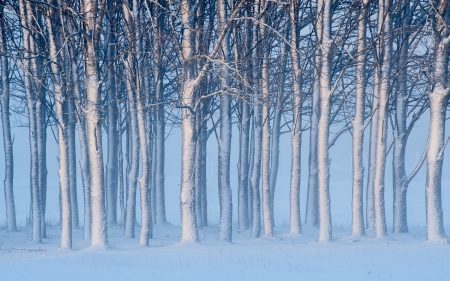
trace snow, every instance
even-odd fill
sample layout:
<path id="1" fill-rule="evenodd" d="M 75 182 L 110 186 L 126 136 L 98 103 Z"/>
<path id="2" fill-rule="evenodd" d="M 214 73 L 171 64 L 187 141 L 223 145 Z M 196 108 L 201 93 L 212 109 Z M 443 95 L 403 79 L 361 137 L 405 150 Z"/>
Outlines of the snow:
<path id="1" fill-rule="evenodd" d="M 386 238 L 371 239 L 366 237 L 356 238 L 349 236 L 350 228 L 335 227 L 336 236 L 343 237 L 329 242 L 315 242 L 317 229 L 310 226 L 305 226 L 303 236 L 281 234 L 288 232 L 288 226 L 275 228 L 275 236 L 250 239 L 250 232 L 234 233 L 234 243 L 217 242 L 217 227 L 208 227 L 200 232 L 201 244 L 180 243 L 179 227 L 168 225 L 156 225 L 154 229 L 154 239 L 150 240 L 150 247 L 138 246 L 138 238 L 131 239 L 123 236 L 123 229 L 117 227 L 109 228 L 110 248 L 106 250 L 88 248 L 88 243 L 81 240 L 83 230 L 75 230 L 74 251 L 58 249 L 60 228 L 56 226 L 48 227 L 49 239 L 44 239 L 44 244 L 38 245 L 28 241 L 30 230 L 21 228 L 19 233 L 10 233 L 0 229 L 0 270 L 3 280 L 139 280 L 147 279 L 156 280 L 286 280 L 297 278 L 308 280 L 441 280 L 450 274 L 450 246 L 425 242 L 425 228 L 413 228 L 411 234 L 401 235 L 391 235 Z"/>

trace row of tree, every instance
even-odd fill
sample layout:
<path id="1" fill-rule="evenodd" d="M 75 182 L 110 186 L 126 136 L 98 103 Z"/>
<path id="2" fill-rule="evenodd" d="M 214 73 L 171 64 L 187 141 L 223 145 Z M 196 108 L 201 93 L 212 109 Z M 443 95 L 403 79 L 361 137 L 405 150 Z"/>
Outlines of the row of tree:
<path id="1" fill-rule="evenodd" d="M 275 190 L 279 163 L 280 135 L 287 130 L 291 135 L 290 233 L 301 234 L 300 204 L 301 134 L 309 129 L 309 169 L 305 222 L 318 226 L 318 241 L 331 240 L 332 234 L 329 188 L 330 171 L 329 150 L 343 133 L 350 132 L 352 136 L 353 185 L 352 190 L 352 235 L 387 235 L 384 196 L 387 153 L 393 150 L 394 232 L 407 232 L 406 194 L 409 183 L 426 160 L 427 164 L 426 200 L 427 236 L 430 241 L 445 242 L 441 196 L 441 179 L 445 142 L 445 122 L 449 93 L 448 74 L 450 7 L 447 0 L 360 0 L 344 1 L 322 0 L 179 0 L 75 0 L 15 1 L 1 0 L 0 7 L 1 103 L 5 158 L 5 183 L 7 230 L 16 231 L 13 185 L 13 160 L 10 115 L 22 116 L 29 128 L 31 205 L 30 214 L 33 241 L 39 242 L 46 236 L 45 221 L 47 179 L 46 160 L 47 127 L 56 127 L 59 159 L 61 225 L 61 247 L 72 248 L 72 229 L 79 227 L 77 184 L 76 136 L 78 132 L 80 173 L 84 192 L 84 235 L 93 245 L 108 246 L 107 225 L 122 224 L 127 237 L 135 237 L 136 199 L 141 198 L 140 244 L 148 245 L 154 223 L 166 223 L 164 185 L 165 140 L 168 128 L 180 126 L 182 134 L 181 192 L 180 196 L 182 241 L 199 241 L 198 230 L 207 225 L 206 142 L 213 133 L 218 141 L 218 186 L 220 205 L 219 240 L 232 241 L 232 201 L 230 183 L 230 160 L 233 125 L 237 126 L 239 133 L 238 196 L 238 226 L 240 230 L 251 229 L 252 236 L 273 235 Z M 429 138 L 423 156 L 409 176 L 405 169 L 405 150 L 408 138 L 415 123 L 424 112 L 430 112 Z M 364 199 L 364 152 L 369 154 L 367 185 Z M 365 128 L 370 130 L 369 152 L 363 150 Z M 341 128 L 335 135 L 330 134 L 331 125 Z M 102 139 L 107 136 L 107 149 L 103 148 Z"/>

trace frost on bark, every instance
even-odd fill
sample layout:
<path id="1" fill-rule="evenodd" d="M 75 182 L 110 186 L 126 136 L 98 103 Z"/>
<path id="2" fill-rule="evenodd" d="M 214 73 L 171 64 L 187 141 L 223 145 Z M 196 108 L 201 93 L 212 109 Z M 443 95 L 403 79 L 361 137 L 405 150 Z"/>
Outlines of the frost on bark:
<path id="1" fill-rule="evenodd" d="M 387 108 L 390 91 L 390 80 L 391 46 L 390 31 L 391 19 L 390 4 L 390 0 L 379 0 L 378 21 L 378 29 L 379 39 L 377 43 L 377 52 L 380 60 L 375 70 L 379 72 L 378 101 L 378 118 L 376 142 L 374 181 L 374 235 L 378 237 L 387 235 L 385 212 L 384 192 L 385 186 L 385 178 L 387 139 L 387 127 L 388 123 L 387 114 Z"/>
<path id="2" fill-rule="evenodd" d="M 408 185 L 408 179 L 405 168 L 406 163 L 405 156 L 406 145 L 408 136 L 407 129 L 407 108 L 409 92 L 407 88 L 408 74 L 407 61 L 410 35 L 410 31 L 405 31 L 398 37 L 400 45 L 397 52 L 398 68 L 399 66 L 398 74 L 397 91 L 395 101 L 395 113 L 396 121 L 393 130 L 394 143 L 393 150 L 393 233 L 403 233 L 408 232 L 406 196 Z M 401 26 L 410 26 L 412 20 L 409 1 L 405 0 L 401 2 L 402 11 L 400 15 L 402 15 Z"/>
<path id="3" fill-rule="evenodd" d="M 248 102 L 248 98 L 250 94 L 250 88 L 246 85 L 242 86 L 244 94 L 243 98 L 239 102 L 240 117 L 238 125 L 239 127 L 239 151 L 238 174 L 238 229 L 242 231 L 248 229 L 250 226 L 250 217 L 249 210 L 251 210 L 249 203 L 249 197 L 251 196 L 251 192 L 249 192 L 250 150 L 250 127 L 251 117 L 250 106 Z M 245 54 L 250 54 L 251 38 L 251 22 L 246 20 L 244 24 L 245 48 Z M 242 59 L 241 50 L 238 48 L 243 45 L 240 45 L 236 43 L 234 45 L 235 60 Z M 246 82 L 250 80 L 250 71 L 247 69 L 244 73 Z M 248 7 L 245 11 L 245 15 L 249 16 L 250 12 Z M 233 37 L 237 38 L 237 31 L 235 27 L 235 36 Z M 250 68 L 250 63 L 247 63 L 247 68 Z M 236 67 L 238 67 L 238 63 L 236 62 Z"/>
<path id="4" fill-rule="evenodd" d="M 124 59 L 126 94 L 127 92 L 127 102 L 129 110 L 128 123 L 129 136 L 128 136 L 130 144 L 128 156 L 130 165 L 128 170 L 127 179 L 127 196 L 126 211 L 125 236 L 131 238 L 135 238 L 136 206 L 137 180 L 139 172 L 139 144 L 140 140 L 139 135 L 137 119 L 137 80 L 135 77 L 136 73 L 133 71 L 135 67 L 133 59 L 133 51 L 130 47 L 130 51 L 126 53 L 126 58 Z M 132 42 L 132 38 L 134 30 L 132 24 L 132 18 L 130 9 L 125 0 L 122 4 L 124 17 L 126 21 L 125 25 L 129 42 Z"/>
<path id="5" fill-rule="evenodd" d="M 220 128 L 218 166 L 218 178 L 220 210 L 219 235 L 219 240 L 224 241 L 231 242 L 232 236 L 232 201 L 230 183 L 230 165 L 231 143 L 232 126 L 231 121 L 231 96 L 225 91 L 230 85 L 228 70 L 225 64 L 229 60 L 230 52 L 229 46 L 230 42 L 229 31 L 223 40 L 221 46 L 221 51 L 220 56 L 223 62 L 220 69 L 220 86 L 225 92 L 220 95 Z M 217 0 L 218 18 L 218 28 L 219 32 L 224 32 L 227 16 L 227 0 Z"/>
<path id="6" fill-rule="evenodd" d="M 154 64 L 155 90 L 154 94 L 156 103 L 155 110 L 155 156 L 155 178 L 155 204 L 156 214 L 155 216 L 157 224 L 163 224 L 167 223 L 166 217 L 165 196 L 165 172 L 164 168 L 165 158 L 165 114 L 163 79 L 164 75 L 163 64 L 163 36 L 163 28 L 165 21 L 164 12 L 160 8 L 157 23 L 158 21 L 158 28 L 157 26 L 154 42 L 155 54 L 153 64 Z M 164 5 L 162 0 L 159 5 Z"/>
<path id="7" fill-rule="evenodd" d="M 117 97 L 116 80 L 116 65 L 113 61 L 117 52 L 115 47 L 116 41 L 116 34 L 115 21 L 117 18 L 112 13 L 106 17 L 107 21 L 106 22 L 108 34 L 107 40 L 108 44 L 106 48 L 106 62 L 111 65 L 107 71 L 105 87 L 107 95 L 107 146 L 106 181 L 106 199 L 107 221 L 108 225 L 115 225 L 117 222 L 117 206 L 118 184 L 118 111 Z M 113 10 L 113 1 L 108 1 L 108 10 Z"/>
<path id="8" fill-rule="evenodd" d="M 195 114 L 189 110 L 195 107 L 195 79 L 193 71 L 193 62 L 185 62 L 185 66 L 183 69 L 183 81 L 181 91 L 181 103 L 185 108 L 181 108 L 182 148 L 181 181 L 180 201 L 181 217 L 181 240 L 196 242 L 199 240 L 195 210 L 195 187 L 194 176 L 196 139 L 195 132 Z M 185 61 L 193 56 L 193 35 L 191 31 L 192 25 L 192 14 L 190 1 L 182 0 L 180 8 L 181 22 L 183 28 L 182 37 L 182 55 Z"/>
<path id="9" fill-rule="evenodd" d="M 357 49 L 356 83 L 355 106 L 355 112 L 352 124 L 353 129 L 352 140 L 352 163 L 353 173 L 352 196 L 352 235 L 357 236 L 365 235 L 363 204 L 364 171 L 363 160 L 364 123 L 365 103 L 365 88 L 366 84 L 365 75 L 366 61 L 365 46 L 366 42 L 367 16 L 368 0 L 358 1 L 360 10 L 358 18 Z"/>
<path id="10" fill-rule="evenodd" d="M 53 88 L 55 103 L 55 109 L 58 133 L 59 177 L 60 186 L 61 216 L 61 247 L 71 249 L 72 247 L 72 220 L 71 197 L 70 183 L 69 162 L 69 145 L 67 119 L 67 98 L 63 89 L 63 80 L 61 76 L 61 66 L 63 63 L 60 56 L 58 56 L 59 47 L 57 42 L 58 34 L 52 16 L 52 12 L 50 15 L 46 17 L 46 24 L 48 31 L 49 55 L 51 61 L 51 65 Z"/>
<path id="11" fill-rule="evenodd" d="M 434 68 L 434 73 L 432 81 L 434 88 L 429 94 L 430 106 L 430 121 L 427 152 L 427 166 L 425 191 L 426 199 L 426 214 L 427 240 L 433 242 L 444 243 L 448 243 L 443 226 L 443 217 L 441 191 L 442 171 L 443 162 L 446 112 L 450 91 L 448 83 L 448 52 L 450 41 L 450 33 L 447 28 L 450 22 L 450 15 L 448 1 L 443 1 L 431 1 L 434 7 L 433 26 L 435 41 L 433 70 Z"/>
<path id="12" fill-rule="evenodd" d="M 142 41 L 140 32 L 142 27 L 141 16 L 142 16 L 138 1 L 137 0 L 133 0 L 133 19 L 135 31 L 134 35 L 136 43 L 136 68 L 138 72 L 135 78 L 136 80 L 136 96 L 135 100 L 136 104 L 136 109 L 140 151 L 142 167 L 142 171 L 141 176 L 138 180 L 140 187 L 141 222 L 140 245 L 149 246 L 149 239 L 152 238 L 153 233 L 150 200 L 150 175 L 151 167 L 150 163 L 147 139 L 147 133 L 145 123 L 145 96 L 146 90 L 143 77 L 142 76 L 144 67 L 142 64 Z"/>
<path id="13" fill-rule="evenodd" d="M 293 81 L 292 92 L 292 106 L 293 122 L 291 132 L 291 145 L 292 149 L 291 164 L 290 200 L 290 233 L 295 234 L 302 234 L 300 212 L 300 190 L 301 168 L 301 124 L 302 112 L 301 108 L 302 102 L 302 96 L 300 80 L 301 76 L 299 64 L 299 58 L 296 47 L 297 47 L 297 35 L 298 13 L 298 7 L 295 0 L 291 0 L 289 13 L 290 19 L 290 23 L 291 47 L 290 52 Z"/>
<path id="14" fill-rule="evenodd" d="M 80 161 L 79 159 L 80 170 L 83 188 L 84 216 L 83 236 L 85 240 L 90 239 L 91 233 L 91 212 L 90 177 L 89 159 L 87 145 L 87 141 L 86 120 L 82 100 L 84 100 L 83 90 L 80 89 L 81 85 L 80 77 L 78 74 L 78 67 L 75 60 L 70 61 L 70 71 L 66 71 L 70 74 L 71 83 L 74 97 L 74 102 L 77 112 L 75 116 L 77 125 L 80 149 Z M 69 57 L 76 58 L 79 56 L 75 50 L 75 47 L 69 44 Z M 68 27 L 69 31 L 71 30 L 70 24 Z"/>
<path id="15" fill-rule="evenodd" d="M 35 43 L 33 37 L 30 35 L 28 26 L 33 16 L 31 13 L 30 3 L 23 0 L 19 0 L 20 21 L 22 26 L 22 34 L 24 51 L 22 64 L 24 71 L 24 86 L 28 111 L 29 127 L 30 155 L 30 178 L 31 200 L 31 206 L 32 238 L 33 242 L 42 243 L 41 220 L 41 196 L 39 188 L 39 169 L 38 146 L 38 140 L 37 133 L 38 127 L 36 113 L 36 94 L 33 89 L 33 74 L 36 70 L 34 66 L 36 65 L 35 58 L 32 58 L 34 55 L 32 51 Z"/>
<path id="16" fill-rule="evenodd" d="M 11 136 L 10 111 L 10 98 L 9 61 L 8 56 L 1 56 L 1 86 L 0 99 L 1 115 L 3 135 L 3 140 L 5 156 L 5 173 L 4 186 L 6 210 L 6 226 L 8 231 L 17 231 L 15 207 L 13 189 L 14 160 L 13 155 L 13 144 Z M 3 54 L 7 54 L 7 41 L 5 23 L 4 6 L 0 4 L 0 52 Z"/>
<path id="17" fill-rule="evenodd" d="M 263 14 L 260 19 L 259 32 L 259 36 L 264 42 L 260 48 L 262 61 L 261 68 L 261 96 L 263 105 L 262 106 L 262 140 L 261 171 L 262 193 L 262 206 L 264 225 L 264 235 L 273 236 L 273 225 L 270 198 L 270 131 L 269 108 L 269 86 L 268 43 L 264 41 L 266 32 L 265 17 Z M 265 0 L 260 0 L 261 7 L 265 6 Z"/>
<path id="18" fill-rule="evenodd" d="M 316 48 L 314 56 L 313 83 L 312 96 L 310 136 L 309 143 L 309 163 L 308 184 L 306 206 L 305 223 L 317 226 L 319 222 L 318 201 L 318 161 L 317 154 L 318 132 L 320 109 L 320 73 L 321 65 L 320 48 Z M 322 9 L 323 4 L 323 0 L 318 0 L 316 8 L 317 10 L 315 18 L 316 22 L 315 28 L 316 38 L 316 44 L 320 44 L 322 35 L 322 27 L 319 23 L 321 15 L 320 9 Z"/>
<path id="19" fill-rule="evenodd" d="M 323 0 L 323 9 L 318 4 L 318 11 L 323 10 L 321 18 L 318 23 L 322 30 L 322 39 L 320 44 L 321 52 L 320 83 L 320 113 L 318 127 L 318 151 L 317 155 L 318 163 L 318 197 L 319 219 L 319 232 L 318 241 L 327 241 L 332 239 L 332 229 L 330 207 L 329 182 L 330 173 L 329 172 L 329 152 L 328 148 L 329 138 L 330 116 L 330 99 L 332 94 L 331 89 L 331 67 L 330 63 L 331 57 L 331 45 L 332 41 L 331 34 L 331 0 Z"/>
<path id="20" fill-rule="evenodd" d="M 104 9 L 104 1 L 101 7 L 98 6 L 97 1 L 83 0 L 84 24 L 84 52 L 83 52 L 85 63 L 85 88 L 87 96 L 85 112 L 86 116 L 87 138 L 87 144 L 89 160 L 90 175 L 91 215 L 91 246 L 96 246 L 107 247 L 108 245 L 105 198 L 104 171 L 102 143 L 102 137 L 100 113 L 101 107 L 100 82 L 98 69 L 98 56 L 97 52 L 99 39 L 99 26 L 102 20 L 100 11 Z"/>
<path id="21" fill-rule="evenodd" d="M 253 119 L 253 134 L 252 161 L 250 177 L 250 186 L 252 194 L 252 208 L 251 212 L 252 222 L 252 229 L 251 233 L 253 238 L 259 238 L 261 234 L 261 198 L 259 184 L 260 186 L 261 170 L 262 138 L 262 108 L 260 96 L 260 74 L 255 66 L 260 64 L 259 60 L 255 59 L 253 66 L 253 84 L 254 82 L 253 91 L 254 98 Z M 253 47 L 252 57 L 257 58 L 258 56 L 258 31 L 259 27 L 257 23 L 254 23 L 252 29 L 252 49 Z M 253 17 L 256 17 L 260 8 L 259 1 L 256 1 L 253 7 Z"/>

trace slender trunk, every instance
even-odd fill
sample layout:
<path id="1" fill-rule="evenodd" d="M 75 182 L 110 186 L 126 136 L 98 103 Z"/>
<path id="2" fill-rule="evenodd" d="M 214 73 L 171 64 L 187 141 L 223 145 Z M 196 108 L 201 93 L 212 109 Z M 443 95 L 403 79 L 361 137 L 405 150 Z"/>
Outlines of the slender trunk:
<path id="1" fill-rule="evenodd" d="M 219 139 L 218 172 L 219 199 L 220 205 L 219 239 L 219 240 L 224 241 L 231 242 L 232 238 L 232 201 L 230 183 L 230 165 L 231 143 L 232 128 L 231 119 L 231 96 L 226 93 L 222 93 L 220 96 L 220 134 Z M 227 17 L 226 4 L 226 0 L 217 0 L 218 18 L 218 31 L 222 33 Z M 230 85 L 228 70 L 226 65 L 222 63 L 220 70 L 220 85 L 222 89 L 227 89 Z M 222 42 L 221 50 L 222 48 L 221 58 L 224 63 L 228 63 L 230 52 L 229 48 L 230 40 L 229 32 L 228 34 Z"/>
<path id="2" fill-rule="evenodd" d="M 390 5 L 389 0 L 379 0 L 379 18 L 378 29 L 381 36 L 380 45 L 378 46 L 379 54 L 383 53 L 380 69 L 375 71 L 379 71 L 380 83 L 378 90 L 379 90 L 377 135 L 376 157 L 374 177 L 374 215 L 375 221 L 374 233 L 376 237 L 385 236 L 387 233 L 386 227 L 385 208 L 384 196 L 385 180 L 386 152 L 387 147 L 386 143 L 387 139 L 387 127 L 388 123 L 387 116 L 387 107 L 390 90 L 389 86 L 391 57 L 390 34 Z"/>
<path id="3" fill-rule="evenodd" d="M 94 25 L 99 24 L 95 21 L 98 20 L 97 14 L 102 8 L 97 7 L 96 3 L 89 0 L 83 0 L 84 12 L 86 16 L 85 29 L 86 36 L 84 36 L 85 46 L 84 54 L 85 56 L 85 78 L 87 98 L 86 105 L 86 114 L 87 140 L 89 160 L 90 176 L 91 207 L 92 211 L 91 224 L 91 246 L 108 247 L 107 227 L 105 201 L 104 169 L 102 145 L 101 116 L 100 117 L 101 106 L 100 83 L 99 79 L 98 60 L 96 49 L 98 42 L 98 28 L 94 30 Z"/>
<path id="4" fill-rule="evenodd" d="M 11 136 L 10 111 L 10 91 L 9 68 L 9 61 L 8 57 L 4 55 L 5 56 L 1 56 L 1 86 L 0 99 L 1 113 L 5 159 L 5 175 L 4 186 L 6 210 L 6 222 L 8 231 L 17 231 L 15 207 L 13 189 L 14 160 L 13 155 L 13 144 Z M 3 4 L 0 8 L 0 51 L 3 55 L 7 53 L 7 46 L 4 13 L 4 8 Z"/>
<path id="5" fill-rule="evenodd" d="M 55 104 L 55 109 L 58 131 L 58 137 L 59 173 L 60 189 L 61 211 L 61 247 L 71 249 L 72 247 L 72 216 L 70 183 L 69 164 L 69 145 L 67 121 L 67 102 L 66 97 L 63 91 L 63 80 L 61 76 L 61 70 L 60 65 L 63 65 L 57 54 L 59 49 L 56 41 L 57 36 L 56 28 L 50 16 L 45 18 L 48 31 L 49 53 L 51 61 L 51 66 Z"/>
<path id="6" fill-rule="evenodd" d="M 292 91 L 292 106 L 293 122 L 291 132 L 291 146 L 292 150 L 291 163 L 290 198 L 290 233 L 297 234 L 302 234 L 300 212 L 300 190 L 301 168 L 301 124 L 302 112 L 301 108 L 302 102 L 302 95 L 301 91 L 299 59 L 296 47 L 297 47 L 297 34 L 298 10 L 296 6 L 296 1 L 291 0 L 290 5 L 290 37 L 291 47 L 290 51 L 291 59 L 291 64 L 293 80 Z"/>
<path id="7" fill-rule="evenodd" d="M 396 125 L 393 129 L 394 133 L 393 162 L 393 233 L 408 233 L 407 216 L 406 194 L 408 186 L 408 181 L 405 168 L 406 163 L 405 158 L 405 154 L 407 138 L 407 128 L 406 124 L 407 118 L 407 111 L 408 93 L 407 86 L 408 74 L 407 62 L 410 34 L 406 32 L 398 36 L 400 40 L 398 63 L 399 70 L 397 86 L 397 95 L 395 100 L 396 116 Z M 409 1 L 402 1 L 402 16 L 403 20 L 401 22 L 402 26 L 407 26 L 411 24 L 410 4 Z"/>
<path id="8" fill-rule="evenodd" d="M 262 116 L 260 100 L 258 96 L 260 93 L 260 76 L 255 66 L 253 70 L 254 94 L 254 101 L 255 105 L 253 111 L 254 120 L 253 123 L 253 153 L 252 168 L 250 176 L 250 184 L 252 192 L 252 238 L 259 238 L 261 230 L 261 200 L 259 186 L 261 174 L 261 163 L 262 141 Z M 254 22 L 253 28 L 252 45 L 253 49 L 252 56 L 255 60 L 253 66 L 259 65 L 257 46 L 258 42 L 258 24 Z M 258 12 L 259 14 L 259 1 L 256 1 L 253 7 L 253 15 L 255 18 Z"/>
<path id="9" fill-rule="evenodd" d="M 112 65 L 108 69 L 106 80 L 106 88 L 108 104 L 107 111 L 107 146 L 108 144 L 106 171 L 106 185 L 107 223 L 114 226 L 117 222 L 117 206 L 118 174 L 118 143 L 117 139 L 118 135 L 118 107 L 117 102 L 116 77 L 116 69 L 113 61 L 116 54 L 115 44 L 117 40 L 115 36 L 116 32 L 115 28 L 114 15 L 110 15 L 108 18 L 108 45 L 106 51 L 106 56 L 107 63 Z M 108 1 L 109 9 L 112 9 L 112 1 Z"/>
<path id="10" fill-rule="evenodd" d="M 427 240 L 433 242 L 444 243 L 448 243 L 443 224 L 443 216 L 441 192 L 442 170 L 445 145 L 444 146 L 446 111 L 450 92 L 448 85 L 448 51 L 450 43 L 450 37 L 447 30 L 442 29 L 444 34 L 435 34 L 434 67 L 434 87 L 433 91 L 429 93 L 430 107 L 430 121 L 427 152 L 427 171 L 425 191 L 426 199 L 426 213 L 427 235 Z M 446 16 L 439 19 L 436 25 L 440 26 L 444 25 L 443 19 L 448 22 L 447 2 L 443 2 L 443 10 Z M 447 36 L 442 38 L 442 35 Z"/>
<path id="11" fill-rule="evenodd" d="M 187 241 L 198 242 L 199 238 L 198 233 L 197 222 L 195 214 L 195 182 L 194 178 L 195 158 L 196 136 L 195 132 L 196 116 L 190 109 L 194 108 L 196 100 L 195 97 L 195 82 L 193 72 L 193 62 L 185 61 L 183 69 L 183 81 L 181 89 L 181 103 L 184 107 L 181 109 L 182 149 L 181 177 L 180 205 L 181 213 L 181 241 Z M 190 59 L 193 55 L 193 35 L 191 31 L 192 26 L 191 3 L 187 0 L 182 0 L 180 9 L 182 30 L 182 57 L 186 60 Z"/>
<path id="12" fill-rule="evenodd" d="M 321 48 L 322 52 L 321 57 L 320 80 L 320 112 L 318 128 L 318 151 L 317 155 L 318 159 L 318 195 L 319 217 L 319 241 L 327 241 L 332 239 L 332 229 L 330 208 L 329 181 L 330 174 L 329 169 L 329 152 L 328 148 L 329 138 L 330 116 L 331 80 L 331 69 L 330 65 L 331 57 L 331 0 L 324 0 L 323 6 L 322 25 L 323 32 L 322 37 Z M 321 24 L 319 20 L 319 25 Z"/>
<path id="13" fill-rule="evenodd" d="M 316 48 L 314 58 L 313 81 L 312 104 L 311 111 L 309 149 L 309 164 L 308 185 L 306 205 L 305 223 L 317 226 L 319 222 L 318 201 L 318 160 L 317 156 L 318 132 L 320 109 L 320 83 L 321 59 L 320 55 L 321 53 L 320 48 Z M 321 21 L 320 16 L 320 11 L 323 5 L 323 0 L 318 0 L 317 4 L 316 25 L 316 44 L 320 44 L 322 35 L 322 26 L 318 23 Z"/>
<path id="14" fill-rule="evenodd" d="M 361 11 L 358 17 L 357 59 L 356 74 L 355 112 L 354 118 L 352 124 L 353 129 L 352 140 L 352 166 L 353 172 L 352 195 L 352 235 L 357 236 L 361 236 L 365 235 L 363 204 L 363 183 L 364 177 L 363 154 L 364 128 L 364 115 L 365 111 L 364 107 L 365 103 L 365 77 L 366 57 L 365 53 L 367 16 L 367 12 L 368 0 L 360 1 L 361 5 L 360 7 Z"/>
<path id="15" fill-rule="evenodd" d="M 84 239 L 90 239 L 91 233 L 91 207 L 90 184 L 90 176 L 89 159 L 87 145 L 87 141 L 86 122 L 82 102 L 84 98 L 82 95 L 83 90 L 80 88 L 81 82 L 78 73 L 77 65 L 74 59 L 70 64 L 70 72 L 72 81 L 75 104 L 77 111 L 76 118 L 80 147 L 80 169 L 83 187 L 84 211 Z M 69 49 L 71 57 L 77 57 L 73 48 Z"/>
<path id="16" fill-rule="evenodd" d="M 39 191 L 39 175 L 38 148 L 36 110 L 36 97 L 33 90 L 31 74 L 35 72 L 32 69 L 30 56 L 35 55 L 31 53 L 30 45 L 35 43 L 34 42 L 28 31 L 28 18 L 32 17 L 29 5 L 31 4 L 22 0 L 19 3 L 20 19 L 22 27 L 22 33 L 24 49 L 24 58 L 22 63 L 24 70 L 24 84 L 29 120 L 30 161 L 30 178 L 31 200 L 31 211 L 32 218 L 30 219 L 32 223 L 32 240 L 38 243 L 42 243 L 41 220 L 41 199 Z"/>
<path id="17" fill-rule="evenodd" d="M 159 32 L 155 41 L 156 54 L 154 63 L 155 63 L 154 71 L 155 83 L 155 95 L 156 105 L 155 109 L 156 113 L 155 128 L 155 148 L 156 152 L 155 157 L 155 164 L 156 172 L 155 176 L 156 190 L 155 198 L 156 208 L 156 224 L 167 224 L 165 206 L 165 172 L 164 168 L 165 162 L 165 122 L 163 80 L 162 55 L 161 33 Z"/>

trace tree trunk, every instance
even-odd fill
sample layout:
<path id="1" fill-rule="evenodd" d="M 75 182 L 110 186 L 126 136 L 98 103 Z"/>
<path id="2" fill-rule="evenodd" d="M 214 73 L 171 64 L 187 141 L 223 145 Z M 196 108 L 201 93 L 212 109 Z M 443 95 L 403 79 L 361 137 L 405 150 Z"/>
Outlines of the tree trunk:
<path id="1" fill-rule="evenodd" d="M 10 91 L 9 68 L 9 60 L 7 56 L 1 56 L 1 73 L 2 77 L 1 84 L 0 100 L 3 138 L 5 157 L 5 175 L 4 186 L 6 210 L 6 217 L 7 231 L 17 232 L 15 207 L 13 189 L 14 160 L 13 155 L 13 144 L 11 136 L 10 111 Z M 7 40 L 5 27 L 4 8 L 3 4 L 0 8 L 0 51 L 3 55 L 7 53 Z"/>
<path id="2" fill-rule="evenodd" d="M 360 13 L 358 17 L 357 53 L 356 80 L 355 107 L 355 113 L 352 125 L 353 129 L 352 140 L 352 167 L 353 173 L 352 196 L 352 236 L 361 236 L 365 235 L 363 204 L 364 167 L 363 164 L 363 145 L 364 139 L 365 87 L 366 83 L 365 79 L 366 57 L 365 50 L 366 46 L 367 12 L 368 0 L 364 0 L 359 2 Z"/>
<path id="3" fill-rule="evenodd" d="M 20 19 L 22 27 L 22 33 L 24 49 L 24 58 L 22 62 L 24 70 L 24 84 L 29 120 L 30 163 L 30 177 L 31 199 L 31 204 L 32 216 L 31 220 L 32 224 L 32 240 L 38 243 L 42 243 L 41 220 L 41 198 L 39 190 L 39 167 L 37 129 L 38 131 L 36 116 L 36 96 L 33 89 L 31 76 L 35 69 L 32 69 L 32 62 L 33 58 L 29 58 L 35 54 L 32 54 L 30 46 L 34 43 L 28 29 L 29 18 L 32 18 L 30 6 L 29 8 L 30 3 L 21 0 L 19 3 Z"/>
<path id="4" fill-rule="evenodd" d="M 328 147 L 329 137 L 330 115 L 331 81 L 331 69 L 330 65 L 331 55 L 331 0 L 324 0 L 323 6 L 322 23 L 323 34 L 322 41 L 320 45 L 321 51 L 320 86 L 320 112 L 318 128 L 318 151 L 317 155 L 318 159 L 318 195 L 319 217 L 319 241 L 327 241 L 332 239 L 332 229 L 330 207 L 329 184 L 329 152 Z"/>
<path id="5" fill-rule="evenodd" d="M 289 13 L 290 17 L 290 37 L 291 47 L 290 51 L 291 59 L 291 64 L 293 80 L 292 91 L 293 91 L 292 106 L 293 122 L 291 132 L 291 146 L 292 150 L 291 163 L 290 199 L 290 233 L 295 234 L 302 234 L 300 212 L 300 190 L 301 168 L 301 139 L 302 97 L 300 78 L 301 80 L 300 74 L 299 59 L 296 47 L 297 47 L 297 35 L 298 13 L 297 5 L 295 0 L 291 0 Z"/>
<path id="6" fill-rule="evenodd" d="M 84 31 L 87 36 L 84 36 L 85 46 L 84 54 L 85 58 L 85 78 L 87 98 L 86 107 L 86 119 L 88 152 L 89 158 L 91 197 L 91 208 L 92 212 L 91 225 L 91 246 L 96 246 L 107 247 L 108 244 L 105 199 L 104 172 L 102 144 L 101 117 L 101 103 L 100 86 L 98 66 L 97 48 L 99 33 L 99 29 L 94 29 L 94 25 L 99 25 L 97 12 L 105 7 L 97 7 L 95 2 L 88 0 L 83 0 L 83 10 L 86 16 Z"/>
<path id="7" fill-rule="evenodd" d="M 375 70 L 380 72 L 379 77 L 380 77 L 378 90 L 379 90 L 378 112 L 377 139 L 375 168 L 374 177 L 374 216 L 375 220 L 374 229 L 374 233 L 376 237 L 384 236 L 387 234 L 386 227 L 384 192 L 385 186 L 384 182 L 385 178 L 387 129 L 388 122 L 387 115 L 387 108 L 390 90 L 389 86 L 391 57 L 390 30 L 390 5 L 389 0 L 379 0 L 378 30 L 381 37 L 377 46 L 379 57 L 382 59 L 380 68 Z"/>
<path id="8" fill-rule="evenodd" d="M 67 102 L 66 97 L 63 91 L 63 80 L 61 76 L 61 70 L 60 66 L 63 65 L 57 54 L 59 49 L 56 42 L 58 35 L 51 16 L 50 15 L 46 17 L 46 23 L 48 31 L 49 54 L 51 61 L 51 66 L 55 104 L 55 109 L 58 131 L 58 137 L 59 173 L 60 189 L 61 211 L 61 248 L 72 249 L 72 217 L 70 181 L 69 162 L 69 145 L 67 119 Z"/>

